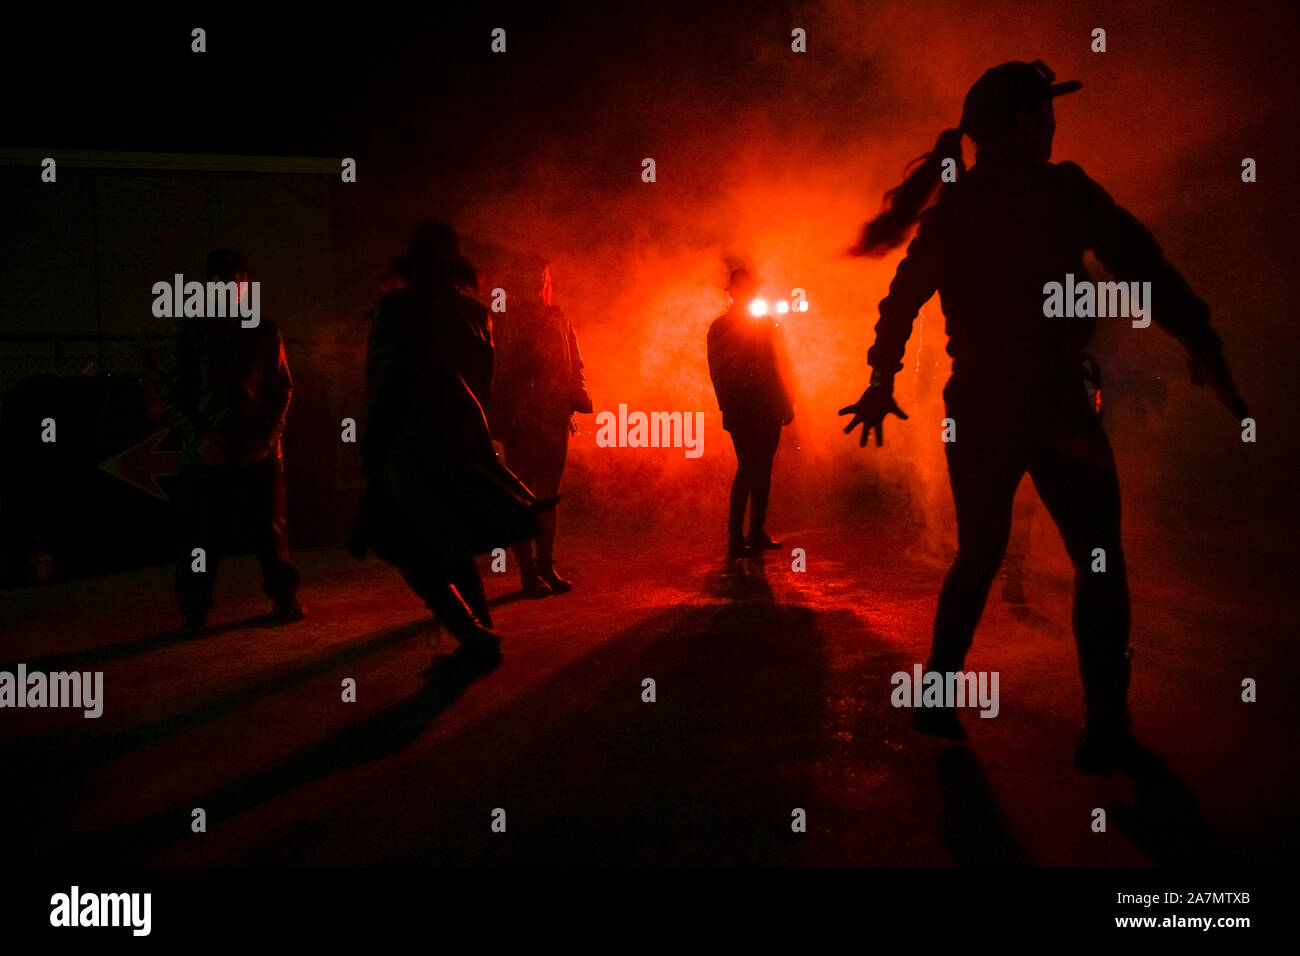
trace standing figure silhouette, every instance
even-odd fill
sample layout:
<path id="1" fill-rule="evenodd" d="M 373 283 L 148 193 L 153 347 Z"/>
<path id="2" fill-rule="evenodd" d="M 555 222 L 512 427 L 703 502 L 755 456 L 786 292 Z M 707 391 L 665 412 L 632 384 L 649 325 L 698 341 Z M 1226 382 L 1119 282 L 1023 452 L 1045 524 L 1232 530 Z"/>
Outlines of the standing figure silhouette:
<path id="1" fill-rule="evenodd" d="M 953 368 L 943 396 L 958 439 L 945 445 L 958 525 L 958 550 L 939 597 L 927 671 L 960 672 L 1007 545 L 1016 489 L 1026 471 L 1065 541 L 1075 572 L 1073 625 L 1085 698 L 1086 722 L 1075 755 L 1075 767 L 1094 774 L 1132 766 L 1140 753 L 1129 732 L 1129 597 L 1120 534 L 1120 488 L 1111 447 L 1088 397 L 1083 349 L 1092 335 L 1094 319 L 1044 317 L 1045 284 L 1074 275 L 1076 283 L 1090 281 L 1082 258 L 1089 249 L 1118 280 L 1151 282 L 1151 316 L 1187 349 L 1194 384 L 1208 381 L 1238 420 L 1247 414 L 1209 321 L 1209 309 L 1165 259 L 1150 233 L 1074 163 L 1051 163 L 1055 97 L 1081 88 L 1079 82 L 1059 83 L 1044 63 L 1007 62 L 986 72 L 967 93 L 959 128 L 947 130 L 901 185 L 886 195 L 885 210 L 866 226 L 855 254 L 880 255 L 900 245 L 914 223 L 921 223 L 879 308 L 870 384 L 858 401 L 839 412 L 852 415 L 845 433 L 862 424 L 861 445 L 873 428 L 880 445 L 885 415 L 905 416 L 893 399 L 893 384 L 918 309 L 937 291 L 941 299 Z M 953 708 L 918 708 L 917 729 L 951 738 L 964 735 Z M 968 172 L 960 158 L 963 134 L 976 143 L 976 162 Z M 927 210 L 945 167 L 958 173 Z"/>
<path id="2" fill-rule="evenodd" d="M 765 531 L 772 469 L 783 428 L 794 420 L 793 399 L 789 361 L 778 325 L 770 316 L 751 314 L 749 306 L 758 284 L 746 269 L 732 270 L 727 289 L 732 301 L 728 310 L 708 327 L 706 342 L 708 365 L 722 417 L 723 428 L 731 434 L 738 467 L 730 491 L 728 527 L 730 557 L 741 557 L 781 548 Z M 748 504 L 750 517 L 749 537 L 744 536 L 744 516 Z"/>

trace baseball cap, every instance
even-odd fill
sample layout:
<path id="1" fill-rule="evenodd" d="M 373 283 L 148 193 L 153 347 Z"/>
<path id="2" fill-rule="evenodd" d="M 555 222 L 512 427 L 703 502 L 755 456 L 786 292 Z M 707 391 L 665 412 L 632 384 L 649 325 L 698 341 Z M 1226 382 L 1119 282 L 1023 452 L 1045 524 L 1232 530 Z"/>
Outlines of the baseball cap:
<path id="1" fill-rule="evenodd" d="M 973 85 L 965 98 L 960 126 L 963 131 L 977 138 L 981 133 L 998 131 L 1009 126 L 1020 108 L 1036 106 L 1045 100 L 1076 91 L 1082 87 L 1081 81 L 1055 82 L 1055 74 L 1042 60 L 1030 62 L 1011 61 L 989 69 Z"/>

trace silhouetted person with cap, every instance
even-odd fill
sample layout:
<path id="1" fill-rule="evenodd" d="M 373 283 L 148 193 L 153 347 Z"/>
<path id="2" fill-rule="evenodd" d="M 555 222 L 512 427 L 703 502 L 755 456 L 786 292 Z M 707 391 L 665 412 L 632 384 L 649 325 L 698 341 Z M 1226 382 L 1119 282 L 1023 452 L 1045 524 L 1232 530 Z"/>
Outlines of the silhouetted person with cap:
<path id="1" fill-rule="evenodd" d="M 552 278 L 548 262 L 538 257 L 526 257 L 513 268 L 504 312 L 498 314 L 493 327 L 497 358 L 493 395 L 493 436 L 502 442 L 506 464 L 539 498 L 558 496 L 566 461 L 569 436 L 575 430 L 574 413 L 592 413 L 576 334 L 561 310 L 554 305 Z M 514 546 L 524 595 L 533 599 L 569 592 L 573 587 L 555 568 L 556 509 L 539 515 L 540 532 L 535 545 L 527 540 Z"/>
<path id="2" fill-rule="evenodd" d="M 757 285 L 745 269 L 732 270 L 727 289 L 732 301 L 728 311 L 711 323 L 707 336 L 708 363 L 725 430 L 730 432 L 738 463 L 731 489 L 728 526 L 730 556 L 737 557 L 756 551 L 779 549 L 780 543 L 771 539 L 765 529 L 771 481 L 771 471 L 783 427 L 793 422 L 793 398 L 787 357 L 777 324 L 769 315 L 754 315 L 749 308 Z M 749 536 L 745 538 L 744 522 L 747 503 L 750 515 Z"/>
<path id="3" fill-rule="evenodd" d="M 274 602 L 272 618 L 286 622 L 302 619 L 304 611 L 296 598 L 300 576 L 292 563 L 287 534 L 285 476 L 280 442 L 293 385 L 280 333 L 275 323 L 263 316 L 246 328 L 238 315 L 178 318 L 164 375 L 171 425 L 182 437 L 181 468 L 175 493 L 176 541 L 175 587 L 182 618 L 182 634 L 200 633 L 211 606 L 217 564 L 223 552 L 231 551 L 243 530 L 251 531 L 253 548 L 261 565 L 264 591 Z M 249 293 L 249 268 L 242 252 L 223 248 L 208 255 L 206 274 L 209 282 L 238 283 L 239 302 Z M 193 551 L 203 549 L 202 565 Z"/>
<path id="4" fill-rule="evenodd" d="M 1064 281 L 1067 272 L 1088 281 L 1083 256 L 1089 249 L 1120 281 L 1150 281 L 1153 320 L 1184 344 L 1196 383 L 1207 380 L 1237 419 L 1246 416 L 1205 305 L 1166 260 L 1149 232 L 1074 163 L 1049 163 L 1055 125 L 1052 98 L 1079 89 L 1078 82 L 1055 84 L 1052 72 L 1039 61 L 1007 63 L 986 72 L 967 95 L 959 128 L 946 131 L 904 183 L 886 196 L 886 209 L 865 227 L 857 252 L 880 255 L 897 246 L 919 219 L 918 230 L 879 309 L 870 385 L 857 403 L 840 411 L 852 415 L 846 433 L 861 423 L 863 446 L 872 428 L 880 445 L 882 420 L 890 413 L 905 418 L 891 392 L 918 308 L 939 291 L 954 368 L 943 395 L 957 438 L 945 446 L 958 523 L 958 553 L 941 589 L 927 671 L 960 672 L 1007 544 L 1015 492 L 1026 471 L 1062 535 L 1075 569 L 1074 630 L 1085 697 L 1086 723 L 1074 760 L 1077 768 L 1096 773 L 1132 766 L 1139 752 L 1129 733 L 1129 599 L 1120 534 L 1119 482 L 1111 449 L 1086 386 L 1082 349 L 1092 335 L 1093 319 L 1045 318 L 1045 284 Z M 946 736 L 963 735 L 953 710 L 917 709 L 918 728 Z M 957 180 L 943 186 L 934 205 L 922 214 L 940 181 L 945 159 L 956 160 Z M 976 162 L 968 172 L 960 161 L 963 133 L 975 140 Z M 1104 552 L 1105 571 L 1093 571 L 1098 548 Z"/>
<path id="5" fill-rule="evenodd" d="M 474 556 L 538 535 L 536 512 L 554 504 L 554 500 L 542 503 L 496 458 L 484 411 L 489 401 L 494 359 L 488 310 L 460 290 L 477 286 L 477 272 L 460 253 L 457 234 L 444 223 L 427 223 L 414 230 L 407 253 L 396 266 L 405 284 L 384 296 L 371 313 L 374 322 L 367 357 L 367 422 L 361 450 L 367 485 L 351 546 L 358 557 L 369 547 L 398 567 L 407 583 L 460 642 L 461 652 L 480 662 L 496 664 L 501 656 Z"/>

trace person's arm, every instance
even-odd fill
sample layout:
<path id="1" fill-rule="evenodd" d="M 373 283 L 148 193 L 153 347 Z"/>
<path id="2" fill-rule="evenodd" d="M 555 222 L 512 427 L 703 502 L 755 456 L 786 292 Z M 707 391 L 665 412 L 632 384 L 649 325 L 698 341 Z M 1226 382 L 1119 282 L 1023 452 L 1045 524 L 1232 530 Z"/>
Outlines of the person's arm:
<path id="1" fill-rule="evenodd" d="M 177 322 L 172 335 L 169 353 L 164 363 L 161 376 L 165 399 L 168 406 L 168 422 L 185 446 L 196 447 L 207 430 L 198 409 L 197 387 L 199 379 L 197 365 L 198 355 L 189 323 Z"/>
<path id="2" fill-rule="evenodd" d="M 875 342 L 868 353 L 868 362 L 872 369 L 870 383 L 857 402 L 840 410 L 839 415 L 853 415 L 844 432 L 848 434 L 861 423 L 860 445 L 865 446 L 870 432 L 875 429 L 877 446 L 883 445 L 883 419 L 888 413 L 907 418 L 893 399 L 893 383 L 896 373 L 902 369 L 902 359 L 919 309 L 937 292 L 940 264 L 938 231 L 932 214 L 924 218 L 916 236 L 909 245 L 905 256 L 898 266 L 887 295 L 880 303 Z"/>
<path id="3" fill-rule="evenodd" d="M 211 429 L 199 410 L 199 383 L 200 344 L 196 339 L 196 325 L 178 322 L 172 335 L 172 349 L 162 368 L 162 390 L 168 406 L 168 423 L 181 439 L 181 449 L 193 449 L 207 464 L 225 464 L 227 452 L 225 441 Z"/>
<path id="4" fill-rule="evenodd" d="M 726 338 L 716 321 L 710 327 L 707 336 L 707 357 L 710 376 L 720 411 L 724 412 L 732 405 L 731 398 L 733 379 L 732 363 Z"/>
<path id="5" fill-rule="evenodd" d="M 565 326 L 567 331 L 571 369 L 574 411 L 584 414 L 592 413 L 594 407 L 589 392 L 584 370 L 585 366 L 576 337 L 575 331 L 570 323 L 566 321 Z"/>
<path id="6" fill-rule="evenodd" d="M 1087 231 L 1087 243 L 1102 264 L 1122 282 L 1151 282 L 1150 315 L 1156 324 L 1180 341 L 1188 353 L 1193 381 L 1200 385 L 1207 377 L 1222 401 L 1240 419 L 1248 412 L 1237 391 L 1223 353 L 1220 338 L 1210 323 L 1210 309 L 1165 257 L 1153 236 L 1133 215 L 1117 204 L 1107 192 L 1073 163 L 1063 163 L 1058 166 L 1082 197 Z"/>
<path id="7" fill-rule="evenodd" d="M 776 384 L 779 394 L 783 425 L 789 425 L 794 419 L 794 401 L 793 372 L 782 328 L 778 325 L 773 328 L 774 369 Z"/>
<path id="8" fill-rule="evenodd" d="M 868 362 L 873 371 L 871 379 L 891 388 L 895 374 L 902 369 L 902 359 L 919 309 L 936 293 L 939 277 L 939 246 L 938 231 L 929 216 L 923 220 L 917 235 L 909 244 L 905 257 L 899 264 L 886 296 L 879 304 L 879 319 L 875 327 L 875 341 L 868 353 Z"/>
<path id="9" fill-rule="evenodd" d="M 367 350 L 367 420 L 360 447 L 363 470 L 368 475 L 373 475 L 387 453 L 396 431 L 399 410 L 402 402 L 402 378 L 399 367 L 403 355 L 404 345 L 396 317 L 385 314 L 378 305 L 373 314 L 373 324 Z"/>
<path id="10" fill-rule="evenodd" d="M 277 327 L 271 326 L 272 337 L 268 344 L 266 356 L 267 364 L 264 380 L 266 384 L 267 393 L 263 407 L 262 433 L 260 438 L 249 451 L 248 458 L 250 464 L 274 453 L 281 438 L 293 390 L 293 383 L 281 334 Z"/>

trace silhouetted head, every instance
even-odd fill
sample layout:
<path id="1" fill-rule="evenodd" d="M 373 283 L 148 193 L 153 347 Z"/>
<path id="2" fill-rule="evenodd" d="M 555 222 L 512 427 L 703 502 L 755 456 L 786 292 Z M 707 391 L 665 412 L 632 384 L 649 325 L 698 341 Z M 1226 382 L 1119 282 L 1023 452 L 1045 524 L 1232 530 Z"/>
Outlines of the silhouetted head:
<path id="1" fill-rule="evenodd" d="M 751 298 L 756 288 L 756 282 L 748 271 L 743 268 L 738 268 L 731 271 L 727 287 L 727 291 L 734 302 L 744 304 Z"/>
<path id="2" fill-rule="evenodd" d="M 520 257 L 516 267 L 519 277 L 518 282 L 529 299 L 547 306 L 553 305 L 553 284 L 549 260 L 533 252 Z"/>
<path id="3" fill-rule="evenodd" d="M 404 277 L 410 285 L 419 287 L 451 284 L 455 287 L 477 288 L 477 271 L 459 251 L 459 240 L 454 229 L 444 222 L 425 222 L 414 230 L 409 241 L 407 252 L 394 265 L 394 270 Z"/>
<path id="4" fill-rule="evenodd" d="M 247 258 L 239 249 L 216 249 L 209 252 L 206 262 L 206 277 L 208 281 L 231 282 L 229 281 L 243 282 L 247 281 L 250 273 Z"/>
<path id="5" fill-rule="evenodd" d="M 239 284 L 236 293 L 236 301 L 243 302 L 248 292 L 248 283 L 250 279 L 250 270 L 246 256 L 240 250 L 227 248 L 210 251 L 207 257 L 205 272 L 207 281 L 227 283 L 234 282 Z"/>
<path id="6" fill-rule="evenodd" d="M 976 142 L 977 157 L 1022 158 L 1045 163 L 1050 157 L 1055 124 L 1052 102 L 1054 97 L 1078 90 L 1082 84 L 1077 81 L 1054 84 L 1055 75 L 1041 60 L 1030 63 L 1012 61 L 988 70 L 972 87 L 964 101 L 960 129 Z"/>
<path id="7" fill-rule="evenodd" d="M 902 243 L 939 186 L 948 159 L 959 176 L 966 170 L 962 155 L 962 136 L 969 135 L 977 145 L 977 160 L 1046 162 L 1050 158 L 1055 126 L 1052 98 L 1079 89 L 1082 84 L 1077 81 L 1054 83 L 1055 75 L 1042 61 L 1026 62 L 1012 61 L 989 70 L 973 85 L 965 100 L 960 124 L 939 135 L 933 150 L 914 161 L 912 170 L 901 185 L 885 194 L 885 209 L 865 226 L 860 241 L 850 252 L 859 255 L 883 255 Z"/>

